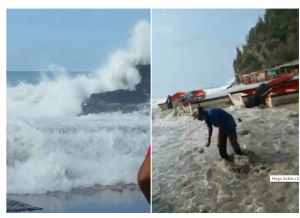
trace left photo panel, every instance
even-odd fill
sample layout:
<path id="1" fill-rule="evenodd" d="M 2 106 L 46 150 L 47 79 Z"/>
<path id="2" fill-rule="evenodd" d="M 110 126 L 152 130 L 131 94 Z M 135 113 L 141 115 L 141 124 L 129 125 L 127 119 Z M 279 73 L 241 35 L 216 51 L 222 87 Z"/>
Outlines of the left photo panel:
<path id="1" fill-rule="evenodd" d="M 151 174 L 151 135 L 150 81 L 151 74 L 150 33 L 150 10 L 106 10 L 77 10 L 43 9 L 28 10 L 8 9 L 7 14 L 7 212 L 36 212 L 40 213 L 73 212 L 116 212 L 121 213 L 150 212 Z"/>

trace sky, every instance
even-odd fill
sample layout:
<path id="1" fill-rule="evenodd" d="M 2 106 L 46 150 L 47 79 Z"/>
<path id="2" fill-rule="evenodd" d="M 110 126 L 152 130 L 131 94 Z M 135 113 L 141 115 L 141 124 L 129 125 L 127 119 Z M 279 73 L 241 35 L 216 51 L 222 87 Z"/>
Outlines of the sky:
<path id="1" fill-rule="evenodd" d="M 200 10 L 152 10 L 152 94 L 153 98 L 159 98 L 164 97 L 177 91 L 190 91 L 198 88 L 213 88 L 223 86 L 233 80 L 234 76 L 233 63 L 236 53 L 236 47 L 245 43 L 247 34 L 251 27 L 255 25 L 259 17 L 263 16 L 265 10 L 240 10 L 236 9 L 232 10 L 213 10 L 204 9 Z"/>
<path id="2" fill-rule="evenodd" d="M 94 70 L 100 66 L 114 50 L 125 47 L 132 29 L 137 22 L 141 20 L 146 20 L 150 22 L 150 10 L 110 10 L 106 9 L 102 10 L 21 10 L 9 9 L 7 15 L 7 70 L 35 71 L 48 70 L 54 67 L 64 68 L 70 71 L 89 71 Z"/>

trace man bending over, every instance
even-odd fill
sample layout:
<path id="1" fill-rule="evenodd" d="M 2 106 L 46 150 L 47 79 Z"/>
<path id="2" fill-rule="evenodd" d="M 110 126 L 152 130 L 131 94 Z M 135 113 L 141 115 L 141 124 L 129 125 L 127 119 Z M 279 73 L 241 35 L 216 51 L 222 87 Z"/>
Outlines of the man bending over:
<path id="1" fill-rule="evenodd" d="M 218 108 L 213 108 L 205 109 L 200 106 L 199 106 L 197 110 L 193 114 L 194 119 L 197 119 L 201 121 L 205 121 L 207 125 L 209 132 L 208 137 L 208 141 L 206 147 L 210 147 L 209 146 L 211 142 L 212 130 L 213 130 L 212 126 L 219 128 L 218 140 L 218 144 L 219 152 L 221 157 L 227 160 L 231 160 L 228 155 L 227 152 L 226 145 L 227 147 L 227 139 L 228 137 L 230 141 L 235 153 L 240 155 L 244 155 L 237 140 L 236 125 L 236 124 L 233 117 L 228 113 L 222 109 Z"/>

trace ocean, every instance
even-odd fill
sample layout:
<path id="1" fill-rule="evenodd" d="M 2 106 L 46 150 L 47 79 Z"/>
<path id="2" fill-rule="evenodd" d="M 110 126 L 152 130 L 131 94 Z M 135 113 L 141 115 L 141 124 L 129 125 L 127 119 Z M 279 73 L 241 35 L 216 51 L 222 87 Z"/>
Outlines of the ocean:
<path id="1" fill-rule="evenodd" d="M 8 200 L 16 200 L 22 203 L 42 208 L 41 212 L 150 212 L 150 207 L 137 186 L 137 172 L 145 157 L 145 151 L 150 142 L 150 26 L 145 20 L 136 24 L 127 43 L 128 47 L 117 50 L 110 55 L 106 62 L 98 69 L 88 72 L 73 72 L 63 69 L 52 69 L 48 71 L 7 71 L 7 194 Z"/>
<path id="2" fill-rule="evenodd" d="M 83 78 L 85 74 L 70 74 L 57 77 L 46 77 L 35 72 L 19 72 L 7 72 L 8 86 L 7 157 L 7 188 L 8 196 L 19 196 L 22 200 L 22 195 L 40 196 L 47 199 L 47 194 L 55 192 L 70 193 L 79 188 L 91 188 L 98 185 L 105 186 L 120 186 L 125 187 L 130 184 L 136 184 L 137 171 L 143 160 L 146 147 L 150 142 L 150 109 L 148 101 L 141 103 L 139 108 L 126 113 L 117 110 L 108 112 L 80 115 L 80 105 L 71 105 L 82 102 L 86 99 L 72 92 L 77 90 L 73 86 L 77 78 Z M 141 201 L 138 208 L 132 208 L 131 212 L 138 211 L 149 212 L 149 208 L 142 195 L 136 193 L 132 195 L 136 202 Z M 67 208 L 62 208 L 53 212 L 58 212 Z M 107 212 L 104 208 L 100 206 L 101 211 Z M 127 202 L 130 195 L 126 194 Z M 52 208 L 45 208 L 50 212 Z M 33 205 L 43 207 L 46 205 Z M 97 211 L 96 207 L 91 211 Z M 131 211 L 127 207 L 126 212 Z M 98 195 L 94 192 L 93 196 Z M 145 209 L 140 210 L 141 206 Z"/>

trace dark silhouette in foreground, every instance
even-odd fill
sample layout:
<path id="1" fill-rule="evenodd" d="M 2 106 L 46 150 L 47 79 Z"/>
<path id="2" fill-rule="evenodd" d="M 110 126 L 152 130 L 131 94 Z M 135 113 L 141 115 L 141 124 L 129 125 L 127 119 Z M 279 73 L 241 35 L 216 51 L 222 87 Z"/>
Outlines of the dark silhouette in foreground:
<path id="1" fill-rule="evenodd" d="M 149 147 L 147 151 L 147 153 L 145 159 L 142 164 L 138 172 L 138 176 L 137 178 L 139 186 L 141 190 L 148 202 L 149 204 L 150 202 L 151 184 L 150 165 L 151 167 L 151 148 Z"/>
<path id="2" fill-rule="evenodd" d="M 245 103 L 244 101 L 245 107 L 250 108 L 262 105 L 266 105 L 267 103 L 266 101 L 268 96 L 272 90 L 272 87 L 269 85 L 265 83 L 262 83 L 262 84 L 258 86 L 255 90 L 255 91 L 254 95 L 249 96 L 245 101 Z"/>

